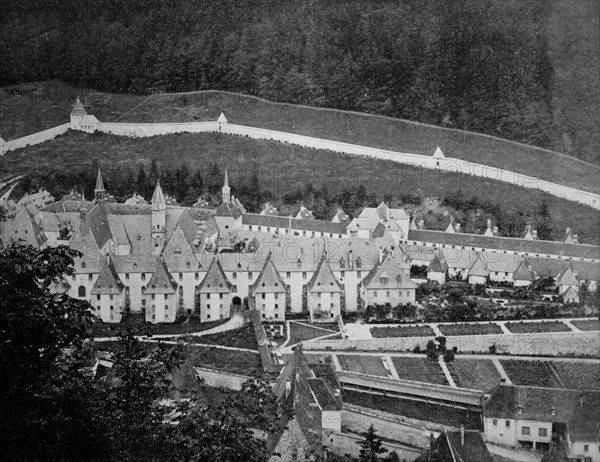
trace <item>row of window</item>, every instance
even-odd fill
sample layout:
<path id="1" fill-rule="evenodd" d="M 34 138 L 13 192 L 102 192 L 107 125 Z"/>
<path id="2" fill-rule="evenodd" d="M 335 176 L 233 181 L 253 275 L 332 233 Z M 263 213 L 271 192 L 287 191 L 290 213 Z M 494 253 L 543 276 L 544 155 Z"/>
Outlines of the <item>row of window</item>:
<path id="1" fill-rule="evenodd" d="M 326 237 L 327 233 L 321 232 L 317 232 L 311 231 L 311 237 L 318 237 L 315 235 L 320 234 L 320 237 Z M 279 232 L 279 229 L 282 229 L 285 234 L 289 234 L 290 229 L 286 228 L 278 228 L 274 227 L 272 232 Z M 263 228 L 262 226 L 257 226 L 257 231 L 262 233 Z M 271 227 L 265 227 L 267 233 L 271 233 Z M 307 235 L 307 231 L 302 231 L 302 234 L 305 238 Z M 249 225 L 249 230 L 252 231 L 254 230 L 253 225 Z M 332 238 L 334 237 L 334 233 L 329 233 L 329 237 Z M 342 234 L 336 234 L 337 238 L 342 238 Z M 299 235 L 296 231 L 294 234 Z"/>
<path id="2" fill-rule="evenodd" d="M 538 431 L 538 436 L 543 437 L 547 437 L 548 435 L 548 429 L 546 428 L 539 428 Z M 522 426 L 521 434 L 524 435 L 531 435 L 531 428 L 528 426 Z M 510 420 L 506 420 L 505 425 L 508 429 L 511 425 L 511 424 Z M 498 425 L 498 420 L 493 419 L 493 425 L 496 426 Z"/>
<path id="3" fill-rule="evenodd" d="M 391 291 L 386 291 L 385 293 L 386 298 L 389 298 L 391 295 Z M 373 297 L 376 298 L 378 297 L 378 291 L 373 291 Z M 411 296 L 411 292 L 410 291 L 406 291 L 405 294 L 406 297 L 410 297 Z M 403 297 L 403 291 L 399 291 L 399 297 Z"/>

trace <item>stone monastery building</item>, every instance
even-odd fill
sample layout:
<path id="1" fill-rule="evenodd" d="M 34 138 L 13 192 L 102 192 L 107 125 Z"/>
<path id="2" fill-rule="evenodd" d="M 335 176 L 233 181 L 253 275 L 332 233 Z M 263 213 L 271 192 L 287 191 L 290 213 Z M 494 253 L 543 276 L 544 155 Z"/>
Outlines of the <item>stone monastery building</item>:
<path id="1" fill-rule="evenodd" d="M 580 244 L 569 228 L 562 242 L 541 241 L 530 228 L 523 238 L 500 237 L 490 222 L 484 235 L 461 234 L 459 225 L 451 223 L 446 231 L 425 230 L 422 221 L 411 220 L 404 210 L 391 208 L 383 202 L 376 208 L 367 207 L 353 220 L 340 209 L 331 221 L 316 220 L 304 205 L 295 217 L 278 216 L 275 208 L 268 204 L 261 214 L 247 213 L 240 201 L 232 196 L 225 171 L 221 206 L 199 218 L 197 209 L 171 205 L 158 182 L 149 205 L 136 195 L 124 203 L 117 203 L 105 191 L 102 176 L 98 170 L 93 202 L 73 194 L 49 205 L 25 203 L 0 225 L 0 248 L 18 240 L 40 248 L 63 244 L 79 250 L 84 255 L 75 262 L 75 273 L 62 284 L 71 296 L 89 301 L 96 313 L 104 322 L 119 322 L 125 310 L 142 313 L 149 322 L 173 322 L 179 315 L 196 314 L 205 322 L 228 318 L 234 306 L 247 305 L 258 309 L 265 320 L 284 320 L 287 312 L 308 312 L 313 320 L 333 321 L 344 311 L 358 311 L 371 304 L 414 304 L 417 285 L 410 277 L 410 266 L 427 265 L 427 279 L 443 283 L 448 277 L 459 278 L 473 284 L 502 281 L 525 287 L 541 277 L 554 277 L 564 301 L 578 301 L 582 283 L 591 291 L 596 289 L 600 264 L 600 247 Z M 77 116 L 79 102 L 71 116 Z"/>

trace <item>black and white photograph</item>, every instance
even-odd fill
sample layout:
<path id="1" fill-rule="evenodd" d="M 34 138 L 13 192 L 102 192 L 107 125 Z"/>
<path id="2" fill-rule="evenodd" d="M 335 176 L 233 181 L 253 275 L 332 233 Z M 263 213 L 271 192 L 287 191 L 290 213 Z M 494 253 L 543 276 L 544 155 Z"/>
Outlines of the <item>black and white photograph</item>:
<path id="1" fill-rule="evenodd" d="M 600 0 L 3 0 L 0 4 L 0 461 L 233 462 L 600 462 Z"/>

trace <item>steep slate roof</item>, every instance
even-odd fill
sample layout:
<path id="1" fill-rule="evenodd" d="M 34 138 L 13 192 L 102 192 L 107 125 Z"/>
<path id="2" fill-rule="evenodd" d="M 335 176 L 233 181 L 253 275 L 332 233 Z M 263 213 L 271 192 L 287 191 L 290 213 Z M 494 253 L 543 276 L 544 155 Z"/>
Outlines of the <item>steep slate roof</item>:
<path id="1" fill-rule="evenodd" d="M 96 192 L 105 191 L 102 178 L 101 169 L 99 168 L 97 173 L 97 177 L 94 191 Z"/>
<path id="2" fill-rule="evenodd" d="M 163 193 L 162 189 L 158 180 L 157 181 L 151 200 L 151 204 L 165 204 L 165 197 Z"/>
<path id="3" fill-rule="evenodd" d="M 382 288 L 383 289 L 416 289 L 417 286 L 406 273 L 402 266 L 390 251 L 385 253 L 382 263 L 375 266 L 364 279 L 362 283 L 365 288 L 372 289 Z M 387 282 L 382 282 L 382 278 L 387 278 Z"/>
<path id="4" fill-rule="evenodd" d="M 308 210 L 304 205 L 301 205 L 300 209 L 296 215 L 296 219 L 314 219 L 314 215 L 313 215 L 312 211 Z"/>
<path id="5" fill-rule="evenodd" d="M 14 241 L 22 240 L 35 247 L 41 247 L 47 240 L 46 236 L 30 212 L 26 207 L 21 207 L 17 213 L 13 218 L 0 223 L 0 235 L 7 246 L 11 239 Z"/>
<path id="6" fill-rule="evenodd" d="M 266 259 L 263 267 L 258 278 L 252 286 L 251 293 L 285 293 L 285 284 L 274 265 L 270 253 Z"/>
<path id="7" fill-rule="evenodd" d="M 436 252 L 433 259 L 429 264 L 427 271 L 430 272 L 444 273 L 448 270 L 448 266 L 444 259 L 440 256 L 439 252 Z"/>
<path id="8" fill-rule="evenodd" d="M 230 217 L 237 218 L 243 214 L 235 205 L 225 202 L 224 201 L 217 209 L 215 213 L 215 217 Z"/>
<path id="9" fill-rule="evenodd" d="M 490 270 L 487 264 L 482 258 L 481 254 L 477 254 L 476 260 L 474 261 L 473 265 L 469 268 L 468 272 L 468 276 L 481 276 L 486 277 L 490 275 Z"/>
<path id="10" fill-rule="evenodd" d="M 560 285 L 570 285 L 578 287 L 579 285 L 579 280 L 578 276 L 573 269 L 571 263 L 557 276 L 557 283 Z"/>
<path id="11" fill-rule="evenodd" d="M 567 289 L 560 294 L 563 299 L 566 300 L 579 300 L 579 295 L 577 291 L 573 286 L 569 286 Z"/>
<path id="12" fill-rule="evenodd" d="M 77 97 L 77 99 L 71 111 L 71 115 L 86 115 L 87 113 L 84 107 L 80 101 L 79 97 Z"/>
<path id="13" fill-rule="evenodd" d="M 453 234 L 439 231 L 423 230 L 409 230 L 408 241 L 415 241 L 467 247 L 473 247 L 530 253 L 535 257 L 537 253 L 541 257 L 547 255 L 559 255 L 564 257 L 568 256 L 577 258 L 600 259 L 600 246 L 585 245 L 579 244 L 569 244 L 560 242 L 537 240 L 531 241 L 518 238 L 501 237 L 497 236 L 491 237 L 479 235 L 460 233 Z"/>
<path id="14" fill-rule="evenodd" d="M 350 222 L 350 217 L 340 208 L 338 208 L 336 213 L 332 219 L 332 222 L 347 224 Z"/>
<path id="15" fill-rule="evenodd" d="M 535 275 L 532 270 L 529 269 L 527 264 L 525 260 L 521 260 L 513 273 L 513 280 L 535 281 Z"/>
<path id="16" fill-rule="evenodd" d="M 133 254 L 131 255 L 118 255 L 113 257 L 113 262 L 118 273 L 124 274 L 125 273 L 152 273 L 160 262 L 160 256 L 150 254 L 140 255 Z"/>
<path id="17" fill-rule="evenodd" d="M 178 285 L 172 277 L 166 266 L 165 262 L 159 258 L 151 278 L 144 291 L 144 294 L 171 294 L 175 293 Z"/>
<path id="18" fill-rule="evenodd" d="M 290 222 L 292 230 L 315 232 L 322 232 L 326 234 L 346 235 L 346 225 L 343 223 L 335 223 L 328 221 L 312 219 L 299 219 L 286 217 L 243 213 L 242 220 L 243 225 L 261 226 L 275 228 L 290 228 Z"/>
<path id="19" fill-rule="evenodd" d="M 510 419 L 529 420 L 545 422 L 569 422 L 575 405 L 581 392 L 573 390 L 527 387 L 504 385 L 499 385 L 491 391 L 489 400 L 483 404 L 484 417 L 504 419 Z M 521 410 L 519 414 L 519 405 Z"/>
<path id="20" fill-rule="evenodd" d="M 433 441 L 432 448 L 438 457 L 434 460 L 442 460 L 446 462 L 493 462 L 494 460 L 492 456 L 489 452 L 480 432 L 476 430 L 464 430 L 464 444 L 462 444 L 461 431 L 449 431 L 445 430 Z M 418 457 L 414 462 L 426 462 L 430 459 L 427 451 Z"/>
<path id="21" fill-rule="evenodd" d="M 227 293 L 231 292 L 232 284 L 228 281 L 218 258 L 214 258 L 210 265 L 210 266 L 206 275 L 199 287 L 199 292 L 204 293 Z"/>
<path id="22" fill-rule="evenodd" d="M 567 424 L 569 434 L 572 441 L 581 441 L 598 442 L 600 435 L 600 393 L 596 392 L 583 392 L 575 404 L 575 408 Z"/>
<path id="23" fill-rule="evenodd" d="M 86 223 L 92 233 L 99 248 L 102 248 L 107 242 L 113 238 L 112 230 L 111 230 L 106 212 L 100 205 L 96 205 L 86 216 Z"/>
<path id="24" fill-rule="evenodd" d="M 321 292 L 341 292 L 341 287 L 333 273 L 328 263 L 326 254 L 324 253 L 321 258 L 315 272 L 307 285 L 308 291 Z"/>
<path id="25" fill-rule="evenodd" d="M 124 286 L 117 273 L 111 258 L 109 255 L 106 259 L 98 278 L 95 283 L 91 291 L 92 295 L 104 294 L 113 295 L 119 295 L 124 290 Z"/>

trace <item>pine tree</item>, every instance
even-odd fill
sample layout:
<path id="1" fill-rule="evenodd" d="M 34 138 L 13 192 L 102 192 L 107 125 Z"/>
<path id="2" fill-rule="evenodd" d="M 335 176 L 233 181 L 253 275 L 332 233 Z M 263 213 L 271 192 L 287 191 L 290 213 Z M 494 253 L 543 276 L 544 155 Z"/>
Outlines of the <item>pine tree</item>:
<path id="1" fill-rule="evenodd" d="M 359 453 L 359 461 L 366 462 L 375 462 L 379 460 L 379 456 L 389 451 L 383 447 L 382 439 L 378 437 L 375 427 L 371 424 L 368 430 L 363 433 L 364 440 L 356 443 L 362 447 Z"/>

